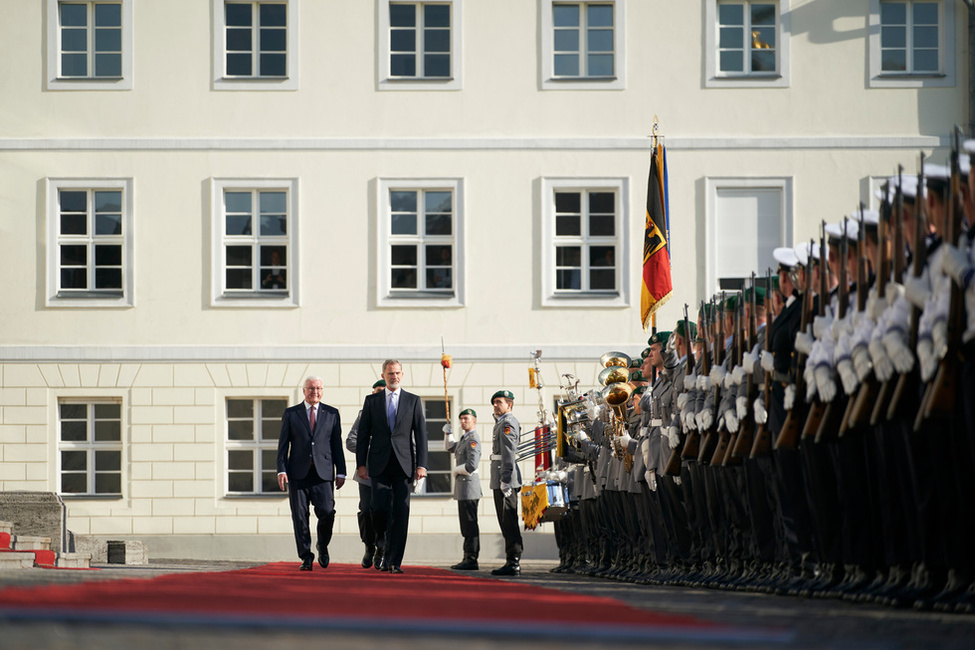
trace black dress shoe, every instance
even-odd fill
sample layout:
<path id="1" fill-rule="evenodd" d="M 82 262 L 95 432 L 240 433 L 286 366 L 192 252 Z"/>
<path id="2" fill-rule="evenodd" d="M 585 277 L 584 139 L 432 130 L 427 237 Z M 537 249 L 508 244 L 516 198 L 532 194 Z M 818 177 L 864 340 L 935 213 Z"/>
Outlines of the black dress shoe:
<path id="1" fill-rule="evenodd" d="M 375 549 L 367 547 L 363 556 L 361 563 L 362 568 L 369 568 L 373 566 L 374 562 Z"/>
<path id="2" fill-rule="evenodd" d="M 402 569 L 398 566 L 396 565 L 392 565 L 388 567 L 387 571 L 392 574 L 402 574 L 404 573 Z"/>
<path id="3" fill-rule="evenodd" d="M 385 557 L 384 553 L 384 549 L 377 547 L 373 559 L 373 565 L 375 569 L 382 571 Z"/>
<path id="4" fill-rule="evenodd" d="M 327 548 L 319 546 L 319 555 L 318 562 L 323 569 L 328 567 L 330 558 L 328 553 Z"/>
<path id="5" fill-rule="evenodd" d="M 477 560 L 469 557 L 466 557 L 461 562 L 451 566 L 450 568 L 453 570 L 479 570 L 479 566 Z"/>
<path id="6" fill-rule="evenodd" d="M 302 571 L 312 571 L 313 567 L 313 557 L 308 557 L 302 560 L 299 570 Z"/>
<path id="7" fill-rule="evenodd" d="M 491 571 L 491 575 L 502 576 L 520 576 L 520 564 L 507 563 L 501 567 Z"/>
<path id="8" fill-rule="evenodd" d="M 385 559 L 385 558 L 375 565 L 375 568 L 381 572 L 388 572 L 390 569 L 390 565 L 389 567 Z"/>

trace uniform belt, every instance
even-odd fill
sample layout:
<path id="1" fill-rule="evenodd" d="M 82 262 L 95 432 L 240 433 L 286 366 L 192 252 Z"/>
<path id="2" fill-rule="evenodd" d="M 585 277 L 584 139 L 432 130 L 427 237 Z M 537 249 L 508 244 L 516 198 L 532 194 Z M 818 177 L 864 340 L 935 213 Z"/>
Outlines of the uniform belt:
<path id="1" fill-rule="evenodd" d="M 498 454 L 494 454 L 490 455 L 490 460 L 495 461 L 495 460 L 499 460 L 499 461 L 503 459 L 502 455 Z"/>
<path id="2" fill-rule="evenodd" d="M 662 419 L 651 419 L 650 424 L 651 427 L 658 427 L 663 425 L 663 423 Z"/>

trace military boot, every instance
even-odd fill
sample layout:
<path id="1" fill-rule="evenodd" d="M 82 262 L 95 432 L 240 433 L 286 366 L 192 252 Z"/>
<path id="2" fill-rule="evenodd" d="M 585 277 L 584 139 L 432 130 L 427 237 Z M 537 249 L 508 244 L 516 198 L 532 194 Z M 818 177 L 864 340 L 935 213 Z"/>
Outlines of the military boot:
<path id="1" fill-rule="evenodd" d="M 490 574 L 498 576 L 520 576 L 520 557 L 514 557 L 508 559 L 502 567 L 492 570 Z"/>
<path id="2" fill-rule="evenodd" d="M 451 566 L 450 568 L 453 570 L 479 570 L 479 566 L 476 558 L 471 556 L 465 556 L 461 562 Z"/>

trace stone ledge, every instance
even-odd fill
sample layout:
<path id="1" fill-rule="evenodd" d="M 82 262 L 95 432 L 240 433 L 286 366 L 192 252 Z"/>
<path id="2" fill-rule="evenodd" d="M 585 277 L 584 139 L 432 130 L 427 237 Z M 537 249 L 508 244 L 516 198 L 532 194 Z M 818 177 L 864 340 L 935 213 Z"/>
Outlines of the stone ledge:
<path id="1" fill-rule="evenodd" d="M 87 553 L 64 553 L 58 555 L 56 562 L 57 568 L 81 568 L 85 569 L 90 568 L 91 555 Z"/>
<path id="2" fill-rule="evenodd" d="M 11 539 L 11 549 L 18 551 L 51 550 L 51 538 L 38 536 L 13 535 Z"/>
<path id="3" fill-rule="evenodd" d="M 28 552 L 6 551 L 0 553 L 0 569 L 11 569 L 32 568 L 34 565 L 35 557 L 34 553 Z"/>

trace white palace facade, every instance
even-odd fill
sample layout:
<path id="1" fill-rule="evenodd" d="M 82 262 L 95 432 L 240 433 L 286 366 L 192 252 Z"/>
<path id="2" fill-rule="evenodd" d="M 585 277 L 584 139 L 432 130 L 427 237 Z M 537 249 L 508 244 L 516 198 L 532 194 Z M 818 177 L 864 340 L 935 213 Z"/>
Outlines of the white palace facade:
<path id="1" fill-rule="evenodd" d="M 303 377 L 324 377 L 324 401 L 339 409 L 346 434 L 386 357 L 403 361 L 406 388 L 424 397 L 429 422 L 432 478 L 414 501 L 407 560 L 460 559 L 460 539 L 441 427 L 445 420 L 441 344 L 454 360 L 446 382 L 451 415 L 473 407 L 488 450 L 493 422 L 488 398 L 500 388 L 515 392 L 515 414 L 527 430 L 536 423 L 539 395 L 527 385 L 531 350 L 542 350 L 543 401 L 550 410 L 564 372 L 592 387 L 601 353 L 617 348 L 637 357 L 647 344 L 640 317 L 641 262 L 650 138 L 655 120 L 668 151 L 674 295 L 659 313 L 659 329 L 671 329 L 683 307 L 772 264 L 771 249 L 812 237 L 821 221 L 849 215 L 901 163 L 914 174 L 919 152 L 944 160 L 954 124 L 967 125 L 970 106 L 968 11 L 966 0 L 265 0 L 1 0 L 0 43 L 0 490 L 61 494 L 72 533 L 103 539 L 145 541 L 151 557 L 286 559 L 295 557 L 287 499 L 273 483 L 281 409 L 300 400 Z M 358 558 L 355 486 L 339 491 L 335 560 Z M 501 553 L 493 503 L 480 502 L 484 558 Z M 554 557 L 550 524 L 526 535 L 527 557 Z M 487 488 L 487 453 L 480 472 Z"/>

